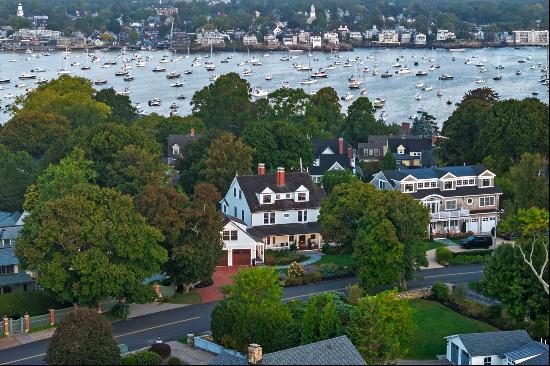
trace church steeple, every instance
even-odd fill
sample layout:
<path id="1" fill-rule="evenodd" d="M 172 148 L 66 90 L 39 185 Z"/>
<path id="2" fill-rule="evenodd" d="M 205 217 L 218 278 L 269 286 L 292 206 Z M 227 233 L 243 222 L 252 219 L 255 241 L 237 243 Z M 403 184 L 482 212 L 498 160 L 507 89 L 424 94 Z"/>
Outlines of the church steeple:
<path id="1" fill-rule="evenodd" d="M 24 13 L 23 8 L 21 3 L 19 3 L 17 9 L 17 16 L 20 17 L 24 17 Z"/>

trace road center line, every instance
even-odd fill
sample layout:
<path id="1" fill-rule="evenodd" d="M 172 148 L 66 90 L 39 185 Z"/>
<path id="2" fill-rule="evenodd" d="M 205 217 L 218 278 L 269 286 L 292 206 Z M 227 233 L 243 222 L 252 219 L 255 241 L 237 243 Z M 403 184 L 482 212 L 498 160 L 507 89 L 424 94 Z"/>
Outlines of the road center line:
<path id="1" fill-rule="evenodd" d="M 483 271 L 472 271 L 474 272 L 469 272 L 455 273 L 438 275 L 426 276 L 423 278 L 431 278 L 444 277 L 461 275 L 472 274 L 483 273 Z"/>
<path id="2" fill-rule="evenodd" d="M 122 334 L 114 336 L 114 338 L 118 338 L 122 337 L 136 334 L 156 329 L 181 323 L 182 323 L 195 320 L 202 318 L 199 316 L 195 317 L 172 322 L 159 325 L 147 328 L 141 329 L 135 331 Z"/>
<path id="3" fill-rule="evenodd" d="M 114 336 L 114 338 L 118 338 L 136 334 L 156 329 L 164 327 L 182 323 L 199 319 L 202 317 L 198 316 L 196 317 L 190 318 L 172 322 L 159 325 L 134 331 Z M 39 357 L 43 357 L 47 354 L 43 353 L 44 354 L 39 354 L 15 360 L 3 363 L 2 365 L 7 365 L 25 361 Z"/>

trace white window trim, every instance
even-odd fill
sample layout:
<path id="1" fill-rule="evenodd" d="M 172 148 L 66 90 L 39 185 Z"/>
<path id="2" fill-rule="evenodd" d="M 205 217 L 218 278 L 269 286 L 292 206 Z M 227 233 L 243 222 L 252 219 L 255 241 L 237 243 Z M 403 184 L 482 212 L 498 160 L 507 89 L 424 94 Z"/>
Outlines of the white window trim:
<path id="1" fill-rule="evenodd" d="M 493 196 L 484 196 L 479 198 L 479 207 L 490 207 L 495 205 L 495 197 Z M 486 200 L 484 199 L 488 199 L 493 201 L 492 204 L 482 204 L 482 201 Z"/>
<path id="2" fill-rule="evenodd" d="M 456 211 L 458 207 L 458 204 L 456 199 L 452 200 L 446 200 L 445 203 L 445 210 L 448 211 Z M 454 202 L 454 207 L 453 209 L 449 209 L 447 205 L 452 202 Z"/>

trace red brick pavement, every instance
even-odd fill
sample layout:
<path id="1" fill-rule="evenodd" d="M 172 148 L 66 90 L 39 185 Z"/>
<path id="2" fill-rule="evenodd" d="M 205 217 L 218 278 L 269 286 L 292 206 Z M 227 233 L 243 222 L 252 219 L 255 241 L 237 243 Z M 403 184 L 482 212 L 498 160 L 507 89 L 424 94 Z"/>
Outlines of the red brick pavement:
<path id="1" fill-rule="evenodd" d="M 212 277 L 214 284 L 210 286 L 203 288 L 198 288 L 197 291 L 201 297 L 202 303 L 206 303 L 220 300 L 224 297 L 220 291 L 220 287 L 232 283 L 230 276 L 235 273 L 241 268 L 244 268 L 248 266 L 235 266 L 229 267 L 225 266 L 217 267 Z"/>

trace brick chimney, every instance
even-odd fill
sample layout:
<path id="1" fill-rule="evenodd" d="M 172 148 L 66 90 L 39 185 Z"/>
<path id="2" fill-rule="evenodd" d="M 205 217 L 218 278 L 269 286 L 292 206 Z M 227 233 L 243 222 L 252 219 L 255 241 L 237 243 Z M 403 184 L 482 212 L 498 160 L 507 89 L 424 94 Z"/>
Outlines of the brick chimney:
<path id="1" fill-rule="evenodd" d="M 248 348 L 248 360 L 249 364 L 254 365 L 262 364 L 261 363 L 263 355 L 262 347 L 260 345 L 256 344 L 250 344 Z"/>
<path id="2" fill-rule="evenodd" d="M 258 166 L 258 170 L 257 174 L 261 176 L 265 175 L 265 164 L 261 163 L 259 163 Z"/>
<path id="3" fill-rule="evenodd" d="M 432 147 L 433 145 L 434 147 L 437 141 L 437 137 L 436 135 L 432 135 L 431 140 Z"/>
<path id="4" fill-rule="evenodd" d="M 408 122 L 403 122 L 401 128 L 403 136 L 404 135 L 408 135 L 410 134 L 411 124 Z"/>
<path id="5" fill-rule="evenodd" d="M 353 159 L 353 151 L 352 147 L 348 147 L 347 152 L 349 163 L 351 166 Z"/>
<path id="6" fill-rule="evenodd" d="M 279 167 L 276 174 L 277 186 L 280 187 L 285 186 L 285 168 L 281 167 Z"/>
<path id="7" fill-rule="evenodd" d="M 341 136 L 338 140 L 338 153 L 339 155 L 343 155 L 344 153 L 344 140 Z"/>
<path id="8" fill-rule="evenodd" d="M 191 136 L 195 136 L 195 128 L 191 128 L 190 135 Z"/>

